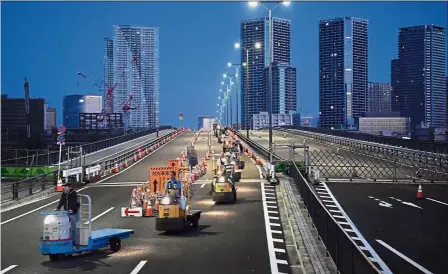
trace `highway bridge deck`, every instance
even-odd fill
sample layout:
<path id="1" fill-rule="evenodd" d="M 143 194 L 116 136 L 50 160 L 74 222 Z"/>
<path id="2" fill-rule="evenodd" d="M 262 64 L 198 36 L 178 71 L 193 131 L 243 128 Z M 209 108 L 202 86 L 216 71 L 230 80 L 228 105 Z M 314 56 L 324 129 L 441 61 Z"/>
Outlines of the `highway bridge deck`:
<path id="1" fill-rule="evenodd" d="M 275 262 L 280 272 L 289 273 L 286 260 L 280 259 L 286 256 L 278 246 L 273 246 L 278 249 L 277 258 L 273 258 L 269 252 L 265 226 L 270 223 L 265 221 L 260 177 L 257 167 L 246 158 L 246 168 L 243 172 L 242 182 L 237 185 L 239 195 L 237 203 L 232 205 L 214 205 L 206 182 L 195 185 L 192 207 L 203 210 L 199 230 L 169 235 L 155 231 L 155 218 L 120 218 L 120 208 L 129 204 L 131 189 L 135 184 L 148 181 L 150 167 L 160 165 L 166 166 L 168 160 L 179 156 L 180 152 L 192 137 L 193 133 L 186 133 L 163 147 L 132 167 L 99 183 L 87 187 L 80 192 L 92 197 L 92 229 L 108 228 L 128 228 L 136 230 L 135 235 L 123 243 L 122 250 L 112 254 L 108 250 L 73 257 L 57 262 L 50 262 L 48 258 L 39 253 L 38 240 L 42 233 L 43 219 L 39 212 L 43 210 L 54 209 L 57 205 L 54 197 L 2 213 L 1 231 L 2 235 L 2 254 L 1 269 L 4 270 L 14 265 L 7 273 L 42 273 L 59 272 L 79 273 L 87 271 L 94 273 L 138 273 L 140 267 L 142 273 L 212 273 L 270 273 L 270 262 Z M 196 145 L 199 157 L 205 154 L 206 134 L 202 133 Z"/>

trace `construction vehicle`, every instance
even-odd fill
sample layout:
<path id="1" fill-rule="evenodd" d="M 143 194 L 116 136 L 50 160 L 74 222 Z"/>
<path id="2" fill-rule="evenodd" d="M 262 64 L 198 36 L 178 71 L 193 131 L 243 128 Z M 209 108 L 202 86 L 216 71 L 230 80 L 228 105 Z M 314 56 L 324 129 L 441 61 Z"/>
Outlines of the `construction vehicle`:
<path id="1" fill-rule="evenodd" d="M 212 186 L 212 196 L 213 200 L 216 204 L 224 202 L 228 202 L 232 203 L 236 202 L 237 198 L 235 184 L 232 180 L 231 176 L 222 175 L 220 176 L 215 177 L 211 184 Z"/>
<path id="2" fill-rule="evenodd" d="M 78 204 L 79 202 L 77 236 L 73 241 L 73 235 L 70 235 L 70 225 L 68 214 L 71 214 L 71 211 L 53 211 L 41 212 L 41 215 L 45 215 L 43 237 L 40 238 L 40 251 L 42 255 L 48 255 L 51 261 L 55 261 L 74 254 L 79 254 L 96 250 L 110 246 L 111 250 L 117 253 L 121 248 L 121 240 L 129 238 L 131 234 L 134 234 L 134 230 L 128 229 L 122 229 L 108 228 L 92 231 L 91 226 L 91 198 L 87 195 L 78 194 Z M 86 199 L 86 203 L 82 202 Z"/>
<path id="3" fill-rule="evenodd" d="M 185 196 L 177 197 L 176 193 L 169 193 L 162 198 L 159 205 L 159 214 L 156 218 L 156 230 L 159 231 L 173 232 L 182 230 L 187 227 L 192 226 L 193 228 L 197 228 L 202 211 L 200 210 L 191 210 L 187 204 L 189 199 L 185 201 Z"/>

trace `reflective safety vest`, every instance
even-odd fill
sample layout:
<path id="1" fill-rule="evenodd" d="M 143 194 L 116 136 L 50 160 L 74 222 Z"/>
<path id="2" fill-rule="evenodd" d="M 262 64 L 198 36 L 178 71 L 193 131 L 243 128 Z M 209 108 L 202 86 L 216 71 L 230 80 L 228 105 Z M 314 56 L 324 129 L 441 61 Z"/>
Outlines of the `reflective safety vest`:
<path id="1" fill-rule="evenodd" d="M 234 166 L 230 164 L 226 164 L 228 165 L 225 165 L 225 172 L 227 173 L 231 173 L 233 171 L 234 167 Z"/>
<path id="2" fill-rule="evenodd" d="M 174 181 L 170 180 L 168 182 L 168 189 L 171 189 L 169 190 L 173 189 L 175 190 L 180 189 L 179 187 L 181 186 L 177 183 L 179 183 L 177 180 L 173 182 Z"/>

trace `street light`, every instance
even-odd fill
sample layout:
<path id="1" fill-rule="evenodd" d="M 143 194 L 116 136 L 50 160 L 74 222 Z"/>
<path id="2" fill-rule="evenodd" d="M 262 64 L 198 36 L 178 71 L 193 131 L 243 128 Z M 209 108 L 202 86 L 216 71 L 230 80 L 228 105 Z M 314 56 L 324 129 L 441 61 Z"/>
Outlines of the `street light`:
<path id="1" fill-rule="evenodd" d="M 253 48 L 258 49 L 262 48 L 261 47 L 261 43 L 259 42 L 255 42 L 254 45 L 247 49 L 238 42 L 236 42 L 233 46 L 237 49 L 243 48 L 246 52 L 246 62 L 242 63 L 243 67 L 246 67 L 246 81 L 245 79 L 246 90 L 245 95 L 246 95 L 247 115 L 245 123 L 246 125 L 247 134 L 247 138 L 249 138 L 250 119 L 249 114 L 249 86 L 249 53 Z"/>
<path id="2" fill-rule="evenodd" d="M 233 99 L 232 92 L 232 85 L 235 83 L 232 81 L 234 77 L 237 78 L 237 73 L 235 74 L 223 74 L 223 77 L 227 79 L 229 79 L 229 85 L 227 85 L 229 98 L 230 114 L 230 127 L 233 127 L 233 102 L 232 97 Z"/>
<path id="3" fill-rule="evenodd" d="M 272 125 L 272 100 L 273 94 L 272 75 L 273 53 L 273 28 L 272 11 L 277 7 L 279 3 L 283 3 L 283 5 L 287 6 L 291 5 L 289 0 L 285 0 L 283 1 L 276 1 L 273 8 L 267 8 L 263 1 L 260 2 L 264 8 L 268 11 L 269 23 L 269 81 L 268 105 L 269 127 L 269 160 L 272 164 L 273 149 L 272 142 L 273 144 Z M 256 2 L 251 0 L 249 3 L 249 7 L 253 8 L 257 6 Z"/>
<path id="4" fill-rule="evenodd" d="M 237 130 L 239 130 L 240 123 L 239 116 L 239 99 L 240 101 L 239 92 L 239 69 L 241 66 L 241 64 L 234 64 L 230 62 L 226 65 L 228 65 L 228 67 L 235 67 L 236 72 L 235 73 L 235 80 L 236 80 L 235 84 L 236 102 L 236 114 Z"/>

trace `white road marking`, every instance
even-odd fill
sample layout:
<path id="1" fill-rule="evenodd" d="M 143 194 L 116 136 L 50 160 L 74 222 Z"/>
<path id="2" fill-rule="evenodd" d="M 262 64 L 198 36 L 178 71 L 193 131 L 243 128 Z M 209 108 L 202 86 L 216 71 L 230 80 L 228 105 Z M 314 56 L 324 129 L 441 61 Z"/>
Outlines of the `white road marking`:
<path id="1" fill-rule="evenodd" d="M 268 204 L 267 208 L 270 208 L 277 209 L 277 206 L 269 206 Z"/>
<path id="2" fill-rule="evenodd" d="M 276 204 L 276 202 L 274 201 L 266 201 L 266 203 L 272 204 Z"/>
<path id="3" fill-rule="evenodd" d="M 283 239 L 279 239 L 273 238 L 272 241 L 274 242 L 283 243 L 284 242 Z"/>
<path id="4" fill-rule="evenodd" d="M 448 206 L 448 203 L 443 202 L 430 198 L 425 198 L 428 200 L 441 204 Z"/>
<path id="5" fill-rule="evenodd" d="M 141 261 L 133 270 L 130 274 L 135 274 L 139 273 L 139 272 L 147 262 L 146 259 L 145 261 Z"/>
<path id="6" fill-rule="evenodd" d="M 340 213 L 342 212 L 338 210 L 334 210 L 330 209 L 329 211 L 335 213 Z"/>
<path id="7" fill-rule="evenodd" d="M 275 196 L 275 193 L 264 193 L 267 195 L 271 195 Z"/>
<path id="8" fill-rule="evenodd" d="M 205 186 L 205 184 L 203 184 L 202 183 L 201 188 L 204 188 Z"/>
<path id="9" fill-rule="evenodd" d="M 273 189 L 265 189 L 265 191 L 275 192 L 274 191 Z M 269 194 L 270 194 L 270 193 L 269 192 Z"/>
<path id="10" fill-rule="evenodd" d="M 339 208 L 335 205 L 333 205 L 325 204 L 325 206 L 335 208 Z"/>
<path id="11" fill-rule="evenodd" d="M 263 179 L 263 173 L 260 166 L 257 165 L 258 171 L 259 169 L 260 179 Z"/>
<path id="12" fill-rule="evenodd" d="M 0 272 L 2 274 L 7 272 L 11 270 L 16 267 L 18 266 L 16 265 L 12 265 L 6 268 Z"/>
<path id="13" fill-rule="evenodd" d="M 341 215 L 333 215 L 333 217 L 338 218 L 346 219 L 345 218 L 345 217 Z"/>
<path id="14" fill-rule="evenodd" d="M 276 230 L 271 230 L 272 233 L 277 234 L 283 234 L 282 231 Z"/>
<path id="15" fill-rule="evenodd" d="M 279 264 L 289 265 L 287 264 L 289 263 L 285 260 L 278 260 L 277 258 L 276 262 Z M 276 271 L 275 273 L 277 273 Z"/>
<path id="16" fill-rule="evenodd" d="M 286 250 L 284 249 L 274 248 L 274 251 L 280 253 L 286 253 Z"/>
<path id="17" fill-rule="evenodd" d="M 334 201 L 332 200 L 321 200 L 325 203 L 334 203 Z"/>
<path id="18" fill-rule="evenodd" d="M 20 218 L 35 212 L 39 210 L 49 206 L 55 203 L 59 202 L 60 199 L 57 199 L 57 200 L 32 210 L 25 213 L 12 218 L 5 221 L 1 223 L 0 224 L 1 225 L 8 223 L 12 221 Z M 81 192 L 80 191 L 85 189 L 88 187 L 85 187 L 77 191 L 77 192 Z"/>
<path id="19" fill-rule="evenodd" d="M 275 223 L 270 223 L 271 227 L 272 226 L 280 227 L 282 225 Z"/>
<path id="20" fill-rule="evenodd" d="M 91 223 L 92 222 L 106 214 L 114 209 L 116 207 L 110 207 L 109 209 L 103 212 L 91 219 Z M 87 225 L 88 224 L 89 224 L 88 220 L 87 222 L 83 223 Z"/>
<path id="21" fill-rule="evenodd" d="M 268 213 L 276 214 L 280 214 L 279 213 L 278 211 L 269 211 L 268 209 Z"/>
<path id="22" fill-rule="evenodd" d="M 274 199 L 275 201 L 276 197 L 267 197 L 265 196 L 266 199 Z"/>
<path id="23" fill-rule="evenodd" d="M 344 230 L 347 232 L 356 232 L 352 229 L 349 229 L 345 228 Z"/>
<path id="24" fill-rule="evenodd" d="M 115 184 L 111 185 L 99 184 L 101 185 L 97 185 L 89 186 L 89 188 L 93 188 L 108 187 L 136 187 L 142 185 L 140 184 Z"/>
<path id="25" fill-rule="evenodd" d="M 276 256 L 274 251 L 274 247 L 272 233 L 277 230 L 271 230 L 271 228 L 269 223 L 269 219 L 267 207 L 266 197 L 264 189 L 264 184 L 261 182 L 262 197 L 264 202 L 263 203 L 264 218 L 265 222 L 265 226 L 267 241 L 269 255 L 271 271 L 273 273 L 277 273 L 278 271 L 278 267 L 276 261 Z M 281 235 L 281 231 L 279 231 L 280 233 Z"/>
<path id="26" fill-rule="evenodd" d="M 342 225 L 342 224 L 347 225 L 351 225 L 347 222 L 336 222 L 338 223 Z"/>
<path id="27" fill-rule="evenodd" d="M 269 216 L 269 219 L 275 220 L 279 220 L 279 217 L 277 217 Z"/>
<path id="28" fill-rule="evenodd" d="M 421 271 L 426 274 L 434 274 L 428 270 L 414 261 L 409 258 L 402 253 L 397 250 L 381 240 L 379 240 L 377 239 L 376 241 L 394 253 L 412 265 Z"/>

